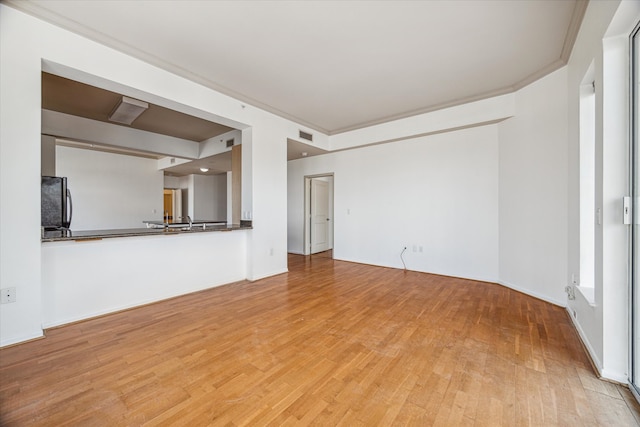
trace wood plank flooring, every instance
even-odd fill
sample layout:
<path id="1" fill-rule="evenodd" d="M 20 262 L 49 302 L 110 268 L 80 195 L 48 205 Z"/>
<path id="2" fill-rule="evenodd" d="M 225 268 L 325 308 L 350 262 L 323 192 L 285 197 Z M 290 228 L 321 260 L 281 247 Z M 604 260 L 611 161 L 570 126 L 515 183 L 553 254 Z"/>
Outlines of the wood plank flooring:
<path id="1" fill-rule="evenodd" d="M 388 426 L 392 425 L 439 426 L 631 426 L 638 425 L 638 407 L 625 387 L 597 380 L 565 310 L 498 285 L 336 261 L 324 256 L 289 256 L 289 273 L 251 283 L 240 282 L 47 331 L 47 338 L 0 350 L 0 425 L 5 426 L 154 426 L 257 425 Z"/>

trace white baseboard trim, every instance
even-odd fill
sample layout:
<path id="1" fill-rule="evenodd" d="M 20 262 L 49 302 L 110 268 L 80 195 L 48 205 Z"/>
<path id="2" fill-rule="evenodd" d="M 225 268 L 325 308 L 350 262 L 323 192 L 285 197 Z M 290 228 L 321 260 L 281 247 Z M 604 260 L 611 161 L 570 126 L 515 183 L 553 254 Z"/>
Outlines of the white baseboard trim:
<path id="1" fill-rule="evenodd" d="M 408 268 L 394 264 L 378 264 L 365 260 L 361 260 L 342 258 L 338 257 L 334 254 L 333 260 L 366 265 L 377 267 L 390 268 L 409 271 L 446 277 L 457 279 L 467 280 L 490 283 L 494 284 L 498 284 L 495 278 L 491 278 L 475 276 L 465 276 L 444 272 L 437 272 Z"/>
<path id="2" fill-rule="evenodd" d="M 628 377 L 626 373 L 614 372 L 603 368 L 601 360 L 599 359 L 586 334 L 577 320 L 573 316 L 569 307 L 566 307 L 567 312 L 576 330 L 583 345 L 587 352 L 593 366 L 598 376 L 602 379 L 626 385 L 628 384 Z"/>
<path id="3" fill-rule="evenodd" d="M 285 269 L 273 271 L 273 272 L 268 273 L 256 276 L 248 277 L 247 280 L 252 281 L 257 281 L 266 278 L 274 276 L 281 274 L 288 273 L 289 270 L 285 268 Z"/>
<path id="4" fill-rule="evenodd" d="M 567 307 L 567 302 L 554 299 L 549 297 L 515 285 L 508 282 L 502 281 L 497 281 L 496 283 L 514 290 L 528 295 L 547 302 L 565 308 Z"/>
<path id="5" fill-rule="evenodd" d="M 603 369 L 601 374 L 601 378 L 607 380 L 619 383 L 624 385 L 628 385 L 628 379 L 627 375 L 614 372 L 611 372 L 605 369 Z"/>
<path id="6" fill-rule="evenodd" d="M 108 315 L 125 311 L 149 305 L 194 293 L 211 289 L 244 280 L 244 278 L 237 278 L 239 279 L 212 285 L 207 285 L 203 287 L 199 287 L 182 292 L 170 293 L 121 305 L 108 307 L 104 309 L 90 312 L 87 312 L 71 316 L 46 320 L 43 321 L 43 328 L 46 329 L 63 326 Z"/>
<path id="7" fill-rule="evenodd" d="M 520 287 L 508 282 L 497 280 L 492 278 L 468 276 L 458 276 L 450 274 L 427 271 L 419 270 L 415 270 L 408 268 L 407 271 L 413 271 L 427 274 L 431 274 L 459 279 L 469 280 L 497 284 L 514 290 L 561 307 L 567 308 L 567 302 L 550 298 L 548 296 L 532 292 L 531 290 Z M 388 265 L 374 264 L 365 261 L 341 258 L 334 256 L 334 260 L 344 261 L 349 262 L 369 265 L 390 268 L 403 269 L 395 265 Z"/>
<path id="8" fill-rule="evenodd" d="M 33 340 L 44 338 L 44 333 L 42 329 L 40 331 L 29 334 L 11 338 L 4 340 L 0 340 L 0 348 Z"/>
<path id="9" fill-rule="evenodd" d="M 603 373 L 602 364 L 595 351 L 591 345 L 584 331 L 581 326 L 573 316 L 569 308 L 570 307 L 566 307 L 567 312 L 575 328 L 584 347 L 587 351 L 588 355 L 591 360 L 592 364 L 597 372 L 598 376 L 603 377 Z"/>

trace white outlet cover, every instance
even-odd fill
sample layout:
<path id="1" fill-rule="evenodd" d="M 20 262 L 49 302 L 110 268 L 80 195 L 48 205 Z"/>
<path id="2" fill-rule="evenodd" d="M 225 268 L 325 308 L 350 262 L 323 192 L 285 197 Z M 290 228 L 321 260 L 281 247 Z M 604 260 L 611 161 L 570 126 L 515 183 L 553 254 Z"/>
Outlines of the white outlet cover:
<path id="1" fill-rule="evenodd" d="M 15 287 L 12 287 L 8 288 L 4 288 L 0 290 L 1 294 L 0 295 L 0 303 L 4 304 L 16 302 L 16 289 Z"/>

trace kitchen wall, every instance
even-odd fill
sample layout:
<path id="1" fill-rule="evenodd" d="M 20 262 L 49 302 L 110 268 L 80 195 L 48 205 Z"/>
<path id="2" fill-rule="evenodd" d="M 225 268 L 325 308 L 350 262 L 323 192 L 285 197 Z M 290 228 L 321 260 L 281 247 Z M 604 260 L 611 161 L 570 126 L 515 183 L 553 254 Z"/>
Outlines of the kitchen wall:
<path id="1" fill-rule="evenodd" d="M 227 207 L 228 203 L 227 184 L 227 173 L 216 175 L 200 175 L 194 174 L 180 177 L 164 176 L 164 188 L 181 189 L 187 190 L 183 193 L 183 215 L 189 215 L 192 219 L 215 220 L 227 221 Z"/>
<path id="2" fill-rule="evenodd" d="M 227 189 L 226 174 L 220 175 L 193 175 L 193 182 L 194 188 L 193 195 L 194 207 L 191 219 L 214 220 L 226 220 Z"/>
<path id="3" fill-rule="evenodd" d="M 162 220 L 163 204 L 163 172 L 157 169 L 157 161 L 153 159 L 61 146 L 56 146 L 56 176 L 66 176 L 73 201 L 73 209 L 72 230 L 90 230 L 144 227 L 143 220 Z"/>

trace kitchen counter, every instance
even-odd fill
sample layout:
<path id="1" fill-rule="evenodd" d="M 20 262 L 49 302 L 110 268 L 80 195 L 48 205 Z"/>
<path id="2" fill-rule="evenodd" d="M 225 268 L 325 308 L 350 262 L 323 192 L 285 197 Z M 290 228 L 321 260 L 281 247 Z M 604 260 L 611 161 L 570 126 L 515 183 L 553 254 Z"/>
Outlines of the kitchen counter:
<path id="1" fill-rule="evenodd" d="M 41 238 L 41 242 L 69 241 L 72 240 L 78 241 L 89 240 L 100 240 L 105 238 L 128 237 L 135 237 L 151 235 L 174 235 L 213 232 L 224 232 L 228 231 L 252 229 L 251 221 L 244 221 L 239 225 L 224 224 L 208 225 L 205 227 L 195 225 L 189 230 L 178 228 L 171 228 L 167 229 L 161 228 L 144 228 L 122 229 L 100 230 L 49 230 L 44 232 Z"/>
<path id="2" fill-rule="evenodd" d="M 143 221 L 147 228 L 173 228 L 188 227 L 190 222 L 184 222 L 170 221 L 166 223 L 162 221 L 152 220 Z M 192 227 L 201 227 L 203 226 L 208 227 L 212 226 L 227 225 L 226 221 L 214 220 L 199 220 L 195 219 L 191 221 Z"/>

